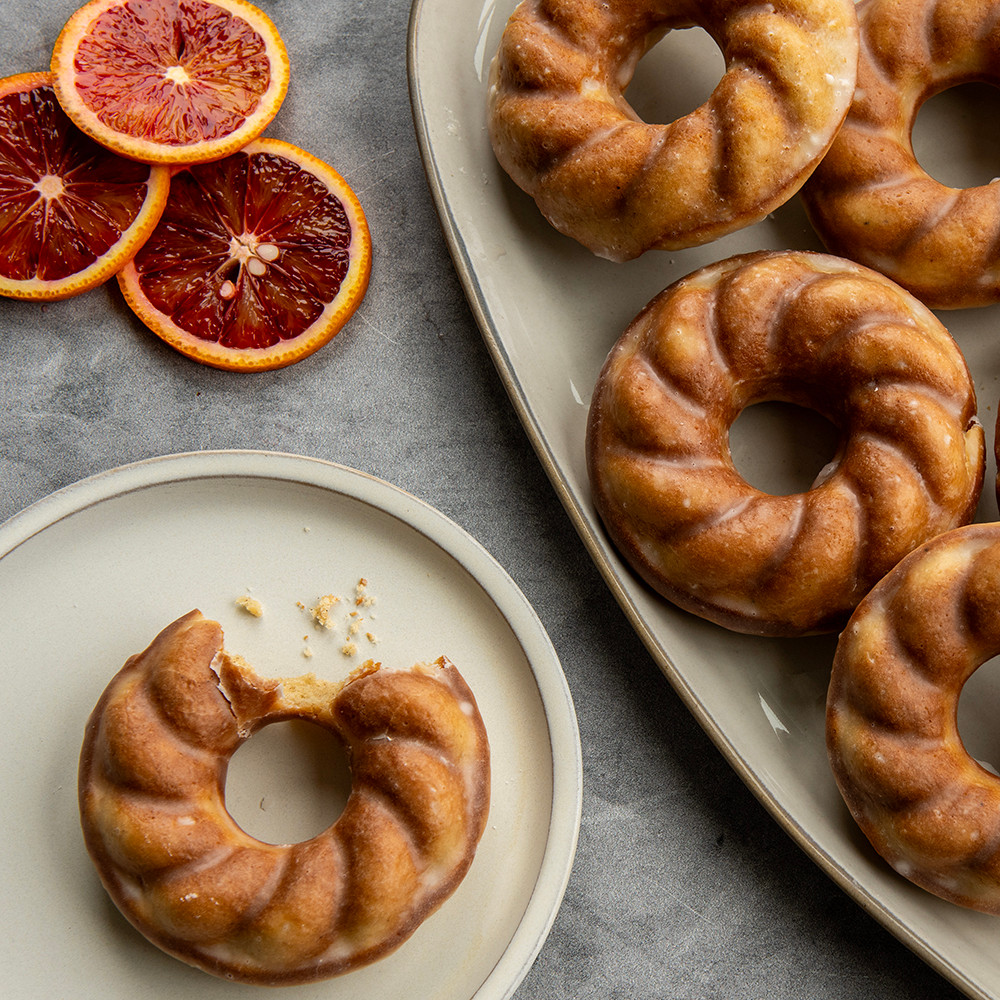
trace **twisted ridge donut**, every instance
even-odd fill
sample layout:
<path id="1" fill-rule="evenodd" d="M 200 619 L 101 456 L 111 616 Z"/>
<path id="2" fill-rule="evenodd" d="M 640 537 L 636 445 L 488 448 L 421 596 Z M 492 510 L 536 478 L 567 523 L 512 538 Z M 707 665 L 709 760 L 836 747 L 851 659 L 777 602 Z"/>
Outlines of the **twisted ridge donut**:
<path id="1" fill-rule="evenodd" d="M 88 723 L 80 758 L 79 795 L 84 840 L 108 893 L 127 919 L 162 950 L 216 975 L 245 982 L 270 985 L 306 982 L 339 974 L 381 958 L 397 947 L 449 896 L 467 872 L 486 822 L 489 802 L 489 751 L 485 729 L 471 690 L 447 658 L 399 672 L 368 663 L 339 685 L 306 677 L 263 681 L 243 662 L 223 651 L 221 626 L 193 611 L 164 629 L 143 653 L 131 657 L 105 690 Z M 228 758 L 253 732 L 271 721 L 308 719 L 335 733 L 345 743 L 351 764 L 352 788 L 342 815 L 324 833 L 295 845 L 269 845 L 243 832 L 225 809 L 224 786 Z"/>
<path id="2" fill-rule="evenodd" d="M 587 421 L 587 461 L 594 502 L 612 540 L 626 560 L 658 593 L 685 609 L 731 629 L 758 634 L 793 635 L 839 628 L 865 592 L 906 553 L 932 535 L 972 519 L 984 477 L 984 433 L 976 414 L 975 392 L 964 359 L 949 334 L 928 309 L 885 277 L 851 262 L 809 252 L 761 252 L 731 258 L 697 271 L 666 289 L 642 310 L 613 347 L 598 378 Z M 728 445 L 728 429 L 745 406 L 773 398 L 817 410 L 841 430 L 839 453 L 804 494 L 773 496 L 751 486 L 735 469 Z"/>
<path id="3" fill-rule="evenodd" d="M 848 109 L 855 83 L 858 41 L 854 0 L 780 0 L 771 4 L 733 0 L 622 0 L 613 4 L 589 0 L 524 0 L 510 16 L 491 69 L 488 115 L 491 142 L 502 168 L 534 199 L 548 222 L 601 256 L 620 261 L 634 258 L 650 249 L 674 249 L 702 244 L 758 221 L 793 196 L 827 150 Z M 666 125 L 643 123 L 623 96 L 639 59 L 666 31 L 698 25 L 707 29 L 725 54 L 727 70 L 710 98 L 694 112 Z"/>
<path id="4" fill-rule="evenodd" d="M 916 161 L 910 136 L 921 104 L 933 95 L 952 86 L 974 81 L 1000 84 L 1000 0 L 864 0 L 857 6 L 862 38 L 856 94 L 848 116 L 827 155 L 803 189 L 802 196 L 812 224 L 831 252 L 850 257 L 886 274 L 935 309 L 981 306 L 1000 301 L 1000 184 L 995 182 L 965 189 L 952 188 L 931 178 Z"/>
<path id="5" fill-rule="evenodd" d="M 968 755 L 957 729 L 957 706 L 962 687 L 977 668 L 1000 651 L 1000 523 L 970 525 L 947 532 L 910 554 L 860 603 L 837 645 L 827 704 L 827 744 L 834 775 L 852 815 L 879 854 L 905 878 L 951 902 L 992 913 L 1000 913 L 1000 779 Z"/>

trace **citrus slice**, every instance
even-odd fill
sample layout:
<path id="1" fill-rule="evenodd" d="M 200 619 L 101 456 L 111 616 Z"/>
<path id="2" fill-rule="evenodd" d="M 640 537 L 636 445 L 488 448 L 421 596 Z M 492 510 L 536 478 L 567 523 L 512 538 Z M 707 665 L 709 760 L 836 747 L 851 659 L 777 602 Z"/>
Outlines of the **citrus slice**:
<path id="1" fill-rule="evenodd" d="M 261 138 L 224 160 L 184 168 L 172 175 L 169 199 L 159 224 L 140 251 L 117 276 L 128 305 L 153 332 L 183 354 L 201 363 L 228 370 L 253 371 L 277 368 L 301 360 L 329 341 L 354 313 L 366 292 L 371 266 L 371 240 L 365 216 L 356 195 L 335 170 L 307 152 L 280 140 Z"/>
<path id="2" fill-rule="evenodd" d="M 0 80 L 0 295 L 28 299 L 60 299 L 84 292 L 106 281 L 126 263 L 154 228 L 165 205 L 169 188 L 169 169 L 122 158 L 100 146 L 75 128 L 58 105 L 49 73 L 25 73 Z"/>
<path id="3" fill-rule="evenodd" d="M 276 27 L 264 13 L 244 0 L 91 0 L 70 17 L 56 41 L 51 62 L 58 99 L 76 126 L 99 142 L 125 156 L 149 162 L 176 164 L 204 162 L 230 155 L 264 131 L 285 98 L 290 70 L 287 52 Z"/>

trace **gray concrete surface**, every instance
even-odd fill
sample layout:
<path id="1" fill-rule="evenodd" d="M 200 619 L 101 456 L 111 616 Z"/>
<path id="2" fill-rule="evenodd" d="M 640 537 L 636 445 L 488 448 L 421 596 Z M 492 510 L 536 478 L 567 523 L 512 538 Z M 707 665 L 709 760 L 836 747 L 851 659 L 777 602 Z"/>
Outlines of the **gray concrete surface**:
<path id="1" fill-rule="evenodd" d="M 376 245 L 372 284 L 359 314 L 335 341 L 312 358 L 282 371 L 252 376 L 231 375 L 191 363 L 156 341 L 128 311 L 114 282 L 75 300 L 45 305 L 0 301 L 0 520 L 56 490 L 92 474 L 147 457 L 188 450 L 250 448 L 304 453 L 350 465 L 412 492 L 462 525 L 498 559 L 533 603 L 561 658 L 578 711 L 583 749 L 585 795 L 578 853 L 565 901 L 537 961 L 515 994 L 518 1000 L 593 998 L 688 1000 L 870 1000 L 947 1000 L 958 993 L 857 907 L 808 860 L 753 798 L 685 710 L 631 629 L 588 559 L 515 416 L 469 311 L 443 241 L 414 138 L 406 76 L 407 0 L 360 4 L 336 0 L 260 0 L 281 28 L 293 58 L 294 85 L 269 133 L 299 144 L 334 165 L 354 186 L 367 210 Z M 0 75 L 46 67 L 52 42 L 75 0 L 1 1 L 0 6 Z"/>

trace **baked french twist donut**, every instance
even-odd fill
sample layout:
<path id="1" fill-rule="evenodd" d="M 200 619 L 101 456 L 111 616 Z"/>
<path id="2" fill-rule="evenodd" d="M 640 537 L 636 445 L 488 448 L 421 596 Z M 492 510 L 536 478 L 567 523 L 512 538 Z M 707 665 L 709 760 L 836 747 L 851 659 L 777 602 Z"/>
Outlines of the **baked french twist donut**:
<path id="1" fill-rule="evenodd" d="M 827 745 L 834 775 L 849 809 L 876 851 L 901 875 L 946 900 L 986 912 L 1000 913 L 1000 778 L 975 761 L 966 750 L 957 727 L 958 700 L 964 684 L 978 667 L 1000 652 L 1000 523 L 970 525 L 944 533 L 908 555 L 861 601 L 840 638 L 835 655 L 827 704 Z"/>
<path id="2" fill-rule="evenodd" d="M 864 0 L 857 6 L 862 38 L 857 89 L 849 115 L 825 158 L 801 193 L 811 221 L 827 248 L 885 273 L 934 308 L 976 307 L 1000 301 L 1000 184 L 992 183 L 961 190 L 947 186 L 930 177 L 915 159 L 911 135 L 920 106 L 931 96 L 954 85 L 977 80 L 1000 85 L 1000 0 L 963 3 L 941 0 Z"/>
<path id="3" fill-rule="evenodd" d="M 132 657 L 107 686 L 87 725 L 80 761 L 79 798 L 85 843 L 109 895 L 129 921 L 164 951 L 218 976 L 249 983 L 272 985 L 305 982 L 339 974 L 381 958 L 403 942 L 454 889 L 467 872 L 485 824 L 489 798 L 489 752 L 485 728 L 470 689 L 447 658 L 406 670 L 388 670 L 368 662 L 340 685 L 312 676 L 265 681 L 223 648 L 221 627 L 195 610 L 164 629 L 144 652 Z M 309 720 L 336 734 L 346 745 L 352 774 L 351 792 L 342 814 L 330 828 L 312 839 L 291 845 L 269 845 L 245 833 L 225 810 L 224 783 L 229 757 L 255 731 L 267 723 L 294 718 Z"/>
<path id="4" fill-rule="evenodd" d="M 594 503 L 613 543 L 641 577 L 662 595 L 683 608 L 733 630 L 755 634 L 794 635 L 838 629 L 865 592 L 906 553 L 932 535 L 972 519 L 984 476 L 984 433 L 976 414 L 976 395 L 963 356 L 947 331 L 927 308 L 888 279 L 857 264 L 819 253 L 766 251 L 732 258 L 699 270 L 670 286 L 640 312 L 613 347 L 600 373 L 589 410 L 586 453 Z M 729 446 L 729 429 L 745 406 L 765 400 L 782 400 L 818 411 L 841 432 L 840 448 L 807 492 L 774 496 L 752 487 L 735 468 Z"/>
<path id="5" fill-rule="evenodd" d="M 778 0 L 767 4 L 737 0 L 524 0 L 509 18 L 491 68 L 488 104 L 489 132 L 498 161 L 519 187 L 532 196 L 548 222 L 598 255 L 622 262 L 654 248 L 667 250 L 703 244 L 758 221 L 791 198 L 827 150 L 850 105 L 856 77 L 858 34 L 853 0 Z M 641 121 L 624 96 L 639 59 L 667 30 L 703 26 L 719 45 L 728 65 L 719 84 L 704 105 L 670 124 L 652 124 Z"/>

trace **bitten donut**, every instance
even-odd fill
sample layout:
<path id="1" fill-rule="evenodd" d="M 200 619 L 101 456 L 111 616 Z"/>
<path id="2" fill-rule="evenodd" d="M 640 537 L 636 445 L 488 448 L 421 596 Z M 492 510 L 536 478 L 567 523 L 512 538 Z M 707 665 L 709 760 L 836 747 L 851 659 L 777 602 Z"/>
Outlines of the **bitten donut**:
<path id="1" fill-rule="evenodd" d="M 905 554 L 932 535 L 972 519 L 984 476 L 984 436 L 966 363 L 948 332 L 926 307 L 888 279 L 857 264 L 823 254 L 767 251 L 732 258 L 697 271 L 664 290 L 633 320 L 610 353 L 598 378 L 589 413 L 586 453 L 594 503 L 613 543 L 637 572 L 659 593 L 683 608 L 733 630 L 755 634 L 794 635 L 838 629 L 867 590 Z M 729 446 L 729 429 L 745 406 L 765 400 L 782 400 L 818 411 L 841 431 L 839 450 L 806 493 L 772 496 L 751 486 L 735 468 Z"/>
<path id="2" fill-rule="evenodd" d="M 858 34 L 853 0 L 781 0 L 766 4 L 736 0 L 618 0 L 524 0 L 509 18 L 491 69 L 488 103 L 489 132 L 498 161 L 519 187 L 532 196 L 548 222 L 598 255 L 622 262 L 654 248 L 667 250 L 703 244 L 758 221 L 791 198 L 825 153 L 848 110 L 856 79 Z M 670 29 L 701 26 L 717 41 L 727 61 L 725 75 L 704 105 L 670 124 L 652 124 L 640 120 L 623 95 L 641 56 Z"/>
<path id="3" fill-rule="evenodd" d="M 935 309 L 981 306 L 1000 301 L 1000 184 L 995 182 L 966 189 L 954 189 L 929 177 L 914 157 L 911 134 L 920 107 L 930 96 L 955 85 L 977 80 L 1000 85 L 1000 0 L 982 0 L 974 3 L 937 0 L 863 0 L 858 6 L 862 40 L 857 89 L 849 115 L 825 158 L 801 193 L 811 221 L 827 248 L 885 273 Z"/>
<path id="4" fill-rule="evenodd" d="M 965 749 L 957 727 L 957 705 L 964 684 L 978 667 L 1000 652 L 1000 523 L 970 525 L 945 533 L 912 552 L 878 584 L 856 609 L 839 641 L 834 660 L 827 706 L 827 744 L 834 775 L 851 813 L 878 853 L 902 876 L 949 901 L 995 914 L 1000 913 L 1000 778 L 975 761 Z"/>
<path id="5" fill-rule="evenodd" d="M 300 983 L 339 974 L 381 958 L 403 942 L 456 887 L 469 868 L 486 821 L 489 799 L 489 750 L 485 729 L 472 692 L 449 660 L 393 671 L 367 663 L 340 685 L 307 676 L 266 681 L 223 649 L 221 627 L 195 610 L 164 629 L 144 652 L 129 659 L 105 690 L 86 727 L 79 769 L 79 798 L 84 840 L 109 895 L 128 920 L 164 952 L 221 977 L 261 985 Z M 223 798 L 229 757 L 255 731 L 267 723 L 294 718 L 310 720 L 336 734 L 346 745 L 352 774 L 352 789 L 341 817 L 321 835 L 294 845 L 269 845 L 246 834 L 229 815 Z"/>

